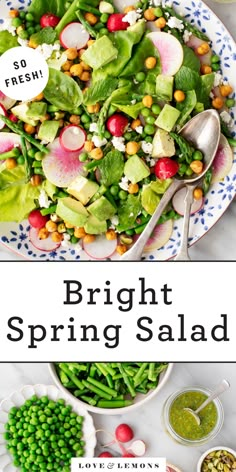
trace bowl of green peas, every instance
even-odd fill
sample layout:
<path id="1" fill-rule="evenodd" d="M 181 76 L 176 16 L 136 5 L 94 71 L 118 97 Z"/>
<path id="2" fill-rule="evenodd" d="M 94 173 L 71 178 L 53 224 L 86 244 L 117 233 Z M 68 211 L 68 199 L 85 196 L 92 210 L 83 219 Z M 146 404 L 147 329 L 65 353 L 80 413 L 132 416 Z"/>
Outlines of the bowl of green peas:
<path id="1" fill-rule="evenodd" d="M 110 415 L 118 414 L 129 412 L 142 406 L 156 395 L 166 383 L 170 376 L 173 367 L 173 363 L 156 362 L 150 363 L 132 363 L 128 362 L 116 363 L 49 363 L 49 369 L 52 377 L 58 388 L 64 393 L 69 395 L 72 400 L 76 401 L 85 408 L 94 413 Z"/>
<path id="2" fill-rule="evenodd" d="M 91 415 L 79 404 L 54 385 L 39 385 L 26 385 L 19 391 L 14 392 L 0 403 L 0 468 L 1 472 L 53 471 L 70 472 L 71 459 L 75 457 L 93 457 L 96 444 L 96 433 Z"/>

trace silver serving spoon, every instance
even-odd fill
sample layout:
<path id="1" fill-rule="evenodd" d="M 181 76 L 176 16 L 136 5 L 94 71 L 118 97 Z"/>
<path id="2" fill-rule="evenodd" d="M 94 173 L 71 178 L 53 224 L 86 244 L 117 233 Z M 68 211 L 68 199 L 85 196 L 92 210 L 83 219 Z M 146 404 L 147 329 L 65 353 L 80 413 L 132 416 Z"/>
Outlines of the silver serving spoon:
<path id="1" fill-rule="evenodd" d="M 210 396 L 204 401 L 200 407 L 196 410 L 195 411 L 189 408 L 184 408 L 184 410 L 189 412 L 195 418 L 198 425 L 200 425 L 201 421 L 199 415 L 198 417 L 198 413 L 202 410 L 210 403 L 216 398 L 220 395 L 226 390 L 230 387 L 230 385 L 228 381 L 224 379 L 214 390 Z"/>
<path id="2" fill-rule="evenodd" d="M 177 255 L 174 259 L 176 261 L 190 261 L 191 259 L 188 252 L 188 242 L 189 228 L 191 212 L 191 207 L 194 199 L 193 196 L 194 189 L 195 189 L 197 185 L 196 181 L 195 183 L 186 185 L 187 190 L 186 195 L 184 201 L 185 205 L 184 206 L 184 217 L 183 224 L 181 241 L 180 248 Z"/>
<path id="3" fill-rule="evenodd" d="M 195 148 L 201 150 L 204 155 L 204 162 L 205 164 L 203 172 L 199 175 L 194 174 L 194 176 L 182 178 L 178 177 L 174 178 L 172 183 L 165 193 L 146 227 L 136 242 L 120 259 L 122 261 L 132 261 L 141 259 L 145 246 L 155 227 L 158 220 L 175 192 L 186 184 L 192 184 L 200 180 L 210 167 L 215 156 L 219 144 L 220 136 L 220 121 L 219 116 L 216 110 L 210 109 L 212 110 L 207 110 L 197 115 L 188 122 L 182 129 L 180 133 L 186 140 L 193 144 Z"/>

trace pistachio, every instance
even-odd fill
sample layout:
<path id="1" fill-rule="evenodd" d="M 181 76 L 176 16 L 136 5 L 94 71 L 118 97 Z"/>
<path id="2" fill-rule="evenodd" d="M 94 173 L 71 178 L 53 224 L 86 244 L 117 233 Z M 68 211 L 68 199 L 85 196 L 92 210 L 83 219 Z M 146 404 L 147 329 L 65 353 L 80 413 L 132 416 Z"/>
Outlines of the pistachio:
<path id="1" fill-rule="evenodd" d="M 232 454 L 229 452 L 225 450 L 215 450 L 217 451 L 213 451 L 206 456 L 202 464 L 201 471 L 202 472 L 236 472 L 236 457 Z"/>

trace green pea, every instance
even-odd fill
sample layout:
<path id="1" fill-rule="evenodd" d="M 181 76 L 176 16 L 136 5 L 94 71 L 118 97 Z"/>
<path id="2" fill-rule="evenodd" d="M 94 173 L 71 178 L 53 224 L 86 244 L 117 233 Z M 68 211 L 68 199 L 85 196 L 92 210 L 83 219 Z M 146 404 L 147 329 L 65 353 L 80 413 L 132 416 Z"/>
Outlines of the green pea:
<path id="1" fill-rule="evenodd" d="M 213 71 L 217 72 L 218 71 L 219 71 L 221 67 L 219 63 L 213 63 L 215 64 L 211 64 L 213 65 L 211 66 Z"/>
<path id="2" fill-rule="evenodd" d="M 20 11 L 19 13 L 19 17 L 22 19 L 24 19 L 26 15 L 26 12 L 24 11 Z"/>
<path id="3" fill-rule="evenodd" d="M 191 176 L 193 173 L 192 169 L 189 167 L 188 167 L 185 173 L 187 176 Z"/>
<path id="4" fill-rule="evenodd" d="M 230 98 L 226 100 L 226 106 L 229 108 L 231 108 L 235 106 L 235 100 L 231 98 Z"/>
<path id="5" fill-rule="evenodd" d="M 181 164 L 178 171 L 178 174 L 182 176 L 183 175 L 186 173 L 187 169 L 187 165 L 185 164 Z"/>
<path id="6" fill-rule="evenodd" d="M 117 196 L 119 192 L 119 186 L 117 185 L 112 185 L 110 188 L 110 192 L 113 196 Z M 71 421 L 72 421 L 71 419 L 70 423 L 71 425 Z"/>
<path id="7" fill-rule="evenodd" d="M 40 25 L 36 25 L 35 28 L 35 32 L 38 32 L 42 29 Z"/>
<path id="8" fill-rule="evenodd" d="M 153 104 L 151 108 L 152 112 L 156 115 L 159 115 L 161 111 L 161 109 L 160 105 L 156 104 Z"/>
<path id="9" fill-rule="evenodd" d="M 139 2 L 137 4 L 136 2 L 135 8 L 138 9 L 142 8 L 142 4 L 143 3 Z"/>
<path id="10" fill-rule="evenodd" d="M 22 39 L 26 39 L 24 40 L 28 39 L 29 36 L 27 31 L 25 30 L 21 30 L 18 34 L 18 36 Z"/>
<path id="11" fill-rule="evenodd" d="M 132 138 L 132 133 L 130 132 L 126 132 L 124 135 L 125 140 L 130 141 Z"/>
<path id="12" fill-rule="evenodd" d="M 87 130 L 89 130 L 90 126 L 90 122 L 86 122 L 85 124 L 84 122 L 84 128 Z"/>
<path id="13" fill-rule="evenodd" d="M 35 29 L 32 25 L 31 27 L 27 28 L 27 31 L 30 37 L 32 35 L 35 33 Z"/>
<path id="14" fill-rule="evenodd" d="M 162 17 L 163 17 L 163 10 L 159 7 L 158 7 L 154 9 L 154 15 L 159 18 Z"/>
<path id="15" fill-rule="evenodd" d="M 36 161 L 42 161 L 45 156 L 45 153 L 39 151 L 34 154 L 34 159 L 35 157 Z"/>
<path id="16" fill-rule="evenodd" d="M 155 132 L 155 127 L 152 125 L 148 125 L 150 124 L 146 125 L 145 124 L 144 131 L 147 135 L 153 135 Z"/>
<path id="17" fill-rule="evenodd" d="M 85 152 L 84 152 L 80 154 L 79 157 L 80 162 L 86 162 L 88 158 L 88 154 Z"/>
<path id="18" fill-rule="evenodd" d="M 110 139 L 111 137 L 111 133 L 110 135 L 109 131 L 105 131 L 104 136 L 106 139 Z"/>
<path id="19" fill-rule="evenodd" d="M 79 240 L 78 238 L 73 235 L 70 240 L 70 241 L 72 244 L 76 244 Z"/>
<path id="20" fill-rule="evenodd" d="M 203 159 L 203 155 L 201 151 L 197 150 L 195 152 L 194 150 L 193 156 L 193 160 L 197 160 L 201 161 Z"/>
<path id="21" fill-rule="evenodd" d="M 214 64 L 220 62 L 220 57 L 217 55 L 212 55 L 211 59 L 211 63 Z"/>
<path id="22" fill-rule="evenodd" d="M 149 124 L 153 125 L 154 124 L 156 119 L 154 118 L 156 117 L 154 117 L 150 115 L 150 116 L 147 117 L 145 121 L 146 121 L 147 124 Z"/>
<path id="23" fill-rule="evenodd" d="M 108 29 L 106 28 L 101 28 L 99 31 L 99 35 L 103 36 L 108 34 Z"/>
<path id="24" fill-rule="evenodd" d="M 128 196 L 128 192 L 124 191 L 125 190 L 120 190 L 119 192 L 119 196 L 120 200 L 126 200 Z"/>
<path id="25" fill-rule="evenodd" d="M 146 136 L 145 138 L 145 142 L 150 143 L 152 143 L 153 139 L 151 136 Z"/>
<path id="26" fill-rule="evenodd" d="M 151 110 L 148 108 L 146 107 L 142 109 L 141 112 L 142 116 L 145 117 L 149 116 L 151 114 Z"/>
<path id="27" fill-rule="evenodd" d="M 146 76 L 144 72 L 139 72 L 138 74 L 137 72 L 135 79 L 136 77 L 136 80 L 140 83 L 144 81 Z"/>
<path id="28" fill-rule="evenodd" d="M 103 23 L 107 23 L 109 16 L 107 13 L 103 13 L 100 17 L 100 21 Z"/>
<path id="29" fill-rule="evenodd" d="M 20 18 L 18 16 L 17 18 L 13 18 L 11 21 L 12 26 L 16 27 L 16 28 L 22 25 L 22 22 Z"/>
<path id="30" fill-rule="evenodd" d="M 29 30 L 27 29 L 33 26 L 33 23 L 29 21 L 28 20 L 25 24 L 26 29 Z"/>
<path id="31" fill-rule="evenodd" d="M 31 13 L 27 13 L 25 17 L 27 21 L 29 21 L 33 22 L 34 21 L 34 17 Z"/>
<path id="32" fill-rule="evenodd" d="M 91 121 L 89 116 L 87 114 L 83 113 L 81 116 L 81 119 L 82 123 L 85 123 L 83 124 L 88 123 Z"/>

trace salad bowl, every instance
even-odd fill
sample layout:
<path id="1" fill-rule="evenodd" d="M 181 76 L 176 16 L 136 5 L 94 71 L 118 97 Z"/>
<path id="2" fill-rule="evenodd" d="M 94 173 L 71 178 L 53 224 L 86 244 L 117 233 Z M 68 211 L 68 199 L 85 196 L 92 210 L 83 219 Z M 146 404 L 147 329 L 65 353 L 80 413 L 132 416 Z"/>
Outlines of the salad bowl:
<path id="1" fill-rule="evenodd" d="M 236 81 L 234 72 L 236 60 L 235 43 L 225 27 L 212 11 L 202 1 L 174 0 L 173 5 L 174 9 L 200 30 L 208 35 L 211 40 L 213 53 L 220 56 L 223 80 L 229 82 L 236 90 Z M 29 235 L 30 225 L 26 220 L 20 223 L 0 223 L 0 241 L 10 249 L 30 260 L 74 260 L 79 261 L 104 258 L 99 256 L 94 258 L 79 245 L 62 245 L 47 251 L 37 249 L 37 246 L 32 244 Z M 227 176 L 219 182 L 212 184 L 199 211 L 191 216 L 190 224 L 189 245 L 194 244 L 214 226 L 227 209 L 236 194 L 236 155 L 234 154 L 233 166 Z M 146 259 L 150 261 L 171 259 L 177 254 L 180 244 L 183 219 L 164 222 L 163 232 L 169 234 L 169 241 L 159 248 L 154 242 L 144 254 Z M 30 1 L 14 0 L 7 2 L 0 0 L 0 29 L 8 10 L 14 8 L 27 9 Z M 232 137 L 236 137 L 236 110 L 234 106 L 231 112 L 233 122 Z M 116 0 L 116 5 L 121 11 L 124 6 L 134 3 L 121 0 Z M 111 255 L 111 259 L 118 260 L 120 255 Z"/>

